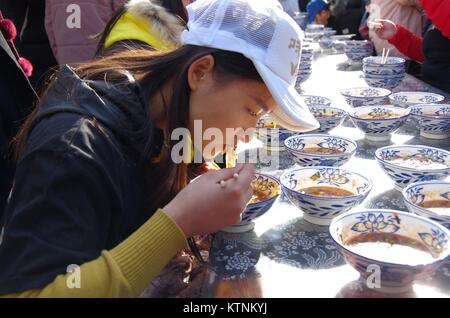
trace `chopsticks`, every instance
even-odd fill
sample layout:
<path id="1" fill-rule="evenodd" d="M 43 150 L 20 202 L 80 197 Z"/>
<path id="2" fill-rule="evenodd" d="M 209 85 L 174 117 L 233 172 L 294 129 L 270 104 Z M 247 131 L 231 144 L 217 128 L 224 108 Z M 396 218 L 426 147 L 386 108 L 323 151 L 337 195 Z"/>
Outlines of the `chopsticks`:
<path id="1" fill-rule="evenodd" d="M 387 49 L 387 52 L 385 48 L 383 48 L 381 60 L 381 64 L 386 64 L 389 54 L 390 50 L 390 48 Z"/>

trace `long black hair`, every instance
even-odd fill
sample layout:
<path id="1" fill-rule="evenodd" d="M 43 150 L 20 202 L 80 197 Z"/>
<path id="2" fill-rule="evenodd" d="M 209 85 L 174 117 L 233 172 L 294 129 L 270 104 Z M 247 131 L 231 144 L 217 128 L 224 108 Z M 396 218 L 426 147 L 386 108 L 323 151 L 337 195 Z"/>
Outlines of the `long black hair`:
<path id="1" fill-rule="evenodd" d="M 214 79 L 220 83 L 225 83 L 234 78 L 242 78 L 263 81 L 252 62 L 241 54 L 212 48 L 187 45 L 171 52 L 161 52 L 144 49 L 130 49 L 119 51 L 113 54 L 101 57 L 93 61 L 75 66 L 75 71 L 80 78 L 93 81 L 105 81 L 105 77 L 109 84 L 113 85 L 123 80 L 124 71 L 131 73 L 136 79 L 140 86 L 145 100 L 149 101 L 154 94 L 160 94 L 164 84 L 169 83 L 172 89 L 171 98 L 165 102 L 165 111 L 166 125 L 163 139 L 168 140 L 174 130 L 182 127 L 187 129 L 189 125 L 189 111 L 190 89 L 187 76 L 190 65 L 195 61 L 203 56 L 210 54 L 214 57 Z M 167 147 L 163 147 L 158 155 L 158 161 L 154 161 L 154 136 L 144 135 L 140 132 L 152 131 L 153 125 L 150 115 L 151 104 L 146 118 L 142 118 L 141 130 L 126 132 L 130 140 L 139 139 L 139 143 L 143 145 L 140 156 L 141 160 L 142 173 L 145 177 L 146 205 L 146 210 L 149 215 L 142 216 L 146 219 L 156 210 L 168 204 L 189 182 L 187 163 L 176 164 L 170 159 L 171 152 L 177 141 L 169 141 Z M 23 151 L 35 117 L 39 109 L 38 106 L 29 117 L 16 138 L 17 156 Z M 201 256 L 191 238 L 189 244 L 195 256 L 201 260 Z"/>

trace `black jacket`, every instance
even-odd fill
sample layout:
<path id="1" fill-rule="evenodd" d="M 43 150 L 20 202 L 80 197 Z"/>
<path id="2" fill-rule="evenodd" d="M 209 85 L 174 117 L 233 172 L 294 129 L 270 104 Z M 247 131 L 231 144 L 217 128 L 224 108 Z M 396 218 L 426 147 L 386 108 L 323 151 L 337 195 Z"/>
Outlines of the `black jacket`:
<path id="1" fill-rule="evenodd" d="M 97 258 L 103 249 L 109 250 L 124 240 L 149 218 L 155 211 L 149 209 L 146 198 L 148 175 L 143 167 L 148 165 L 141 156 L 146 144 L 160 145 L 162 140 L 150 123 L 147 104 L 142 96 L 140 87 L 129 77 L 124 76 L 124 81 L 114 86 L 102 81 L 82 81 L 69 67 L 65 65 L 43 99 L 25 148 L 18 163 L 11 199 L 6 209 L 3 239 L 0 244 L 0 295 L 46 286 L 58 275 L 66 272 L 67 265 L 81 264 Z"/>
<path id="2" fill-rule="evenodd" d="M 422 79 L 434 86 L 449 93 L 450 93 L 450 39 L 446 37 L 436 28 L 435 28 L 428 31 L 423 38 L 423 50 L 425 58 L 422 68 Z"/>

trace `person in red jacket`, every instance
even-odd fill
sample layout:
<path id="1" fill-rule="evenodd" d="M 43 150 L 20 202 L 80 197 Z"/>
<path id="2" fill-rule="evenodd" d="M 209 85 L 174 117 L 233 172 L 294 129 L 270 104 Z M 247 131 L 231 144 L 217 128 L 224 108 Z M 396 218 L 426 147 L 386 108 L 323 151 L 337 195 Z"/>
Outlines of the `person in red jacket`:
<path id="1" fill-rule="evenodd" d="M 450 92 L 450 0 L 420 0 L 425 12 L 434 25 L 425 33 L 423 38 L 415 35 L 404 27 L 389 20 L 375 20 L 381 24 L 376 30 L 376 34 L 381 38 L 387 40 L 397 48 L 401 52 L 412 59 L 422 63 L 422 76 L 425 81 L 445 91 Z"/>

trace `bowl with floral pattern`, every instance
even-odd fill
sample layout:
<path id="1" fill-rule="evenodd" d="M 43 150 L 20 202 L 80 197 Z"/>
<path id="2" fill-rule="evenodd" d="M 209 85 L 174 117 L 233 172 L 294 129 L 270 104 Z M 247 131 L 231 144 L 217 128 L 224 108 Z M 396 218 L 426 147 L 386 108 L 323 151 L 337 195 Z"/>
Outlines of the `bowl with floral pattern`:
<path id="1" fill-rule="evenodd" d="M 398 75 L 376 75 L 364 74 L 363 78 L 368 85 L 372 87 L 384 88 L 389 89 L 393 89 L 400 85 L 400 84 L 403 80 L 405 76 L 405 73 Z"/>
<path id="2" fill-rule="evenodd" d="M 284 145 L 284 141 L 289 137 L 296 133 L 282 127 L 271 118 L 270 116 L 266 115 L 259 120 L 255 131 L 255 135 L 258 139 L 262 141 L 264 148 L 270 151 L 275 151 L 279 152 L 285 150 Z"/>
<path id="3" fill-rule="evenodd" d="M 450 231 L 436 222 L 414 214 L 395 210 L 375 209 L 367 209 L 359 211 L 344 213 L 333 220 L 329 228 L 330 235 L 347 262 L 359 272 L 362 280 L 367 282 L 369 288 L 384 293 L 403 293 L 412 291 L 414 281 L 425 278 L 431 274 L 448 260 L 450 253 Z"/>
<path id="4" fill-rule="evenodd" d="M 405 59 L 398 57 L 387 57 L 386 61 L 382 61 L 382 56 L 371 56 L 363 59 L 363 70 L 364 74 L 369 75 L 380 75 L 399 76 L 405 74 Z"/>
<path id="5" fill-rule="evenodd" d="M 300 96 L 307 106 L 330 106 L 332 102 L 331 99 L 322 96 L 310 95 L 302 95 Z"/>
<path id="6" fill-rule="evenodd" d="M 335 167 L 316 166 L 318 167 L 306 167 L 284 172 L 280 178 L 283 194 L 291 201 L 293 205 L 303 211 L 303 216 L 305 220 L 311 223 L 321 225 L 329 225 L 332 219 L 338 215 L 351 209 L 357 206 L 365 199 L 372 189 L 372 184 L 371 180 L 364 176 L 355 172 Z"/>
<path id="7" fill-rule="evenodd" d="M 450 173 L 450 152 L 443 149 L 420 145 L 395 145 L 380 148 L 375 151 L 375 157 L 385 173 L 395 182 L 395 188 L 400 191 L 408 185 L 415 182 L 433 180 L 438 180 L 445 179 Z"/>
<path id="8" fill-rule="evenodd" d="M 345 53 L 348 58 L 351 62 L 361 63 L 361 62 L 364 58 L 372 55 L 373 51 L 373 46 L 372 42 L 365 40 L 351 40 L 345 42 Z"/>
<path id="9" fill-rule="evenodd" d="M 426 217 L 434 221 L 436 221 L 448 228 L 450 227 L 450 181 L 431 180 L 433 181 L 429 181 L 417 182 L 409 185 L 404 189 L 402 193 L 405 204 L 410 212 Z"/>
<path id="10" fill-rule="evenodd" d="M 389 97 L 391 104 L 402 107 L 406 107 L 418 104 L 423 104 L 438 103 L 442 102 L 445 98 L 444 96 L 438 94 L 426 92 L 399 92 L 391 95 Z"/>
<path id="11" fill-rule="evenodd" d="M 417 121 L 420 131 L 420 135 L 426 138 L 435 139 L 446 139 L 450 137 L 450 104 L 420 104 L 418 105 L 414 105 L 409 107 L 411 113 L 411 117 Z"/>
<path id="12" fill-rule="evenodd" d="M 369 87 L 356 87 L 354 88 L 350 88 L 342 90 L 341 94 L 349 105 L 353 107 L 369 106 L 374 105 L 378 105 L 382 104 L 391 93 L 391 91 L 387 89 L 383 88 Z"/>
<path id="13" fill-rule="evenodd" d="M 325 133 L 339 126 L 344 121 L 347 116 L 347 112 L 341 109 L 333 107 L 322 105 L 324 106 L 310 106 L 309 108 L 311 112 L 318 121 L 321 127 L 311 132 L 313 133 Z"/>
<path id="14" fill-rule="evenodd" d="M 409 115 L 409 109 L 387 105 L 379 105 L 377 106 L 365 106 L 357 108 L 350 113 L 350 117 L 357 128 L 358 128 L 364 132 L 366 139 L 376 141 L 382 141 L 391 139 L 391 134 L 401 127 L 406 121 Z"/>
<path id="15" fill-rule="evenodd" d="M 341 166 L 350 160 L 350 158 L 354 156 L 358 147 L 356 143 L 351 139 L 323 134 L 305 134 L 301 135 L 295 135 L 288 138 L 284 141 L 285 148 L 290 154 L 296 163 L 302 166 Z"/>
<path id="16" fill-rule="evenodd" d="M 254 220 L 263 215 L 271 208 L 281 192 L 281 187 L 279 182 L 275 177 L 260 173 L 256 173 L 251 183 L 253 191 L 253 196 L 242 215 L 241 221 L 239 223 L 223 229 L 221 231 L 228 232 L 237 233 L 249 231 L 254 228 Z"/>

